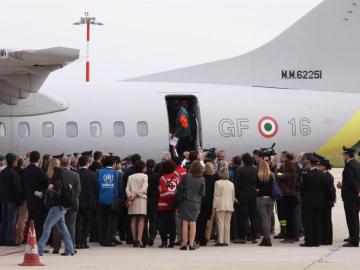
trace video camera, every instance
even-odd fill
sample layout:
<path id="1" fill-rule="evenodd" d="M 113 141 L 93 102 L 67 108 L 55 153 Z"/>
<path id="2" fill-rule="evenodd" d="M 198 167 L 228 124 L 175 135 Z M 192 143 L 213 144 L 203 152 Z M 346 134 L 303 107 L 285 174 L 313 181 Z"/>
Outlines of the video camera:
<path id="1" fill-rule="evenodd" d="M 215 147 L 208 149 L 204 149 L 204 152 L 207 152 L 207 159 L 214 160 L 217 158 L 217 149 Z"/>
<path id="2" fill-rule="evenodd" d="M 270 157 L 276 155 L 276 153 L 274 149 L 274 148 L 276 144 L 277 143 L 273 143 L 271 147 L 269 148 L 260 148 L 260 150 L 255 150 L 254 153 L 255 155 L 256 152 L 260 154 L 263 158 L 268 157 Z"/>

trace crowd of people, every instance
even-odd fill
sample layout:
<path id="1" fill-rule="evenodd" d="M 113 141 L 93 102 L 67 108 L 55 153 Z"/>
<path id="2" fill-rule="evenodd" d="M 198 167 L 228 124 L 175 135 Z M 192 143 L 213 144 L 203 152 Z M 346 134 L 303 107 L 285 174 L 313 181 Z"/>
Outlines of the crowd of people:
<path id="1" fill-rule="evenodd" d="M 46 248 L 51 245 L 53 254 L 60 254 L 61 238 L 64 242 L 64 251 L 61 255 L 74 255 L 78 249 L 88 249 L 89 242 L 96 242 L 105 247 L 126 244 L 141 248 L 154 246 L 158 232 L 160 236 L 159 248 L 172 248 L 178 245 L 181 250 L 194 250 L 201 246 L 207 246 L 212 239 L 215 246 L 227 246 L 231 243 L 238 244 L 257 243 L 261 246 L 272 246 L 272 237 L 276 216 L 280 224 L 280 232 L 273 237 L 285 244 L 292 244 L 304 237 L 304 241 L 300 246 L 313 247 L 333 244 L 332 209 L 336 201 L 336 185 L 341 191 L 349 234 L 345 247 L 359 247 L 360 173 L 360 165 L 355 158 L 356 150 L 344 147 L 343 152 L 345 165 L 342 181 L 335 184 L 329 161 L 315 153 L 301 153 L 297 159 L 289 151 L 283 151 L 278 162 L 275 154 L 258 150 L 228 159 L 225 151 L 212 149 L 201 154 L 195 151 L 185 152 L 179 157 L 166 152 L 159 163 L 152 159 L 144 161 L 138 153 L 123 159 L 117 156 L 100 152 L 85 152 L 80 155 L 62 156 L 41 155 L 36 150 L 22 157 L 10 153 L 0 157 L 0 201 L 1 205 L 0 236 L 0 245 L 15 246 L 26 242 L 30 220 L 34 221 L 40 256 L 51 251 Z"/>

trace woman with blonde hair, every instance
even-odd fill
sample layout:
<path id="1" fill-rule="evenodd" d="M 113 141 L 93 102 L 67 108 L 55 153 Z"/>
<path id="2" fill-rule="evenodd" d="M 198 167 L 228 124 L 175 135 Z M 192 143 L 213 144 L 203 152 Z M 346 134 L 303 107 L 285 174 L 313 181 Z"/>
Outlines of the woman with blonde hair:
<path id="1" fill-rule="evenodd" d="M 214 246 L 228 246 L 230 243 L 230 226 L 232 213 L 234 212 L 235 192 L 234 184 L 229 180 L 229 172 L 227 167 L 222 167 L 218 173 L 220 180 L 216 181 L 214 190 L 213 207 L 213 214 L 217 213 L 216 214 L 216 218 L 218 233 L 218 243 Z"/>
<path id="2" fill-rule="evenodd" d="M 275 180 L 273 175 L 267 162 L 263 160 L 261 160 L 258 165 L 259 165 L 259 169 L 257 179 L 256 188 L 257 192 L 257 197 L 256 201 L 258 210 L 261 218 L 263 229 L 263 238 L 259 246 L 272 246 L 270 235 L 271 223 L 271 219 L 274 207 L 274 200 L 271 196 L 271 188 Z"/>
<path id="3" fill-rule="evenodd" d="M 197 233 L 196 240 L 200 246 L 206 246 L 209 239 L 206 239 L 205 234 L 207 222 L 211 219 L 212 215 L 212 206 L 214 191 L 215 183 L 218 179 L 214 166 L 212 162 L 206 162 L 205 165 L 203 176 L 205 180 L 205 197 L 202 198 L 201 207 L 199 216 L 197 220 Z"/>
<path id="4" fill-rule="evenodd" d="M 54 168 L 60 167 L 60 160 L 56 158 L 51 158 L 48 164 L 48 168 L 46 173 L 48 178 L 51 179 L 53 178 L 54 174 Z"/>

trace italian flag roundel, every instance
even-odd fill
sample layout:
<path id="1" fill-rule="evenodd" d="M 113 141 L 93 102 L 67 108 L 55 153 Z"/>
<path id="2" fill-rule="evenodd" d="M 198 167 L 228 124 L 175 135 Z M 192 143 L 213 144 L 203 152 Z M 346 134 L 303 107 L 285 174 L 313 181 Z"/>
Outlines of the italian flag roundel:
<path id="1" fill-rule="evenodd" d="M 274 137 L 277 133 L 279 128 L 277 121 L 272 117 L 268 116 L 265 116 L 260 119 L 258 123 L 258 129 L 260 134 L 265 138 L 270 138 Z"/>

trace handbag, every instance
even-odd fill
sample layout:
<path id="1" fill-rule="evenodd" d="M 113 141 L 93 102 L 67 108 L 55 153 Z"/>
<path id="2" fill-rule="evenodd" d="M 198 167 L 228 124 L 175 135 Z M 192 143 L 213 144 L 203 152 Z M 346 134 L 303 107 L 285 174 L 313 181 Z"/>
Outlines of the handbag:
<path id="1" fill-rule="evenodd" d="M 276 200 L 280 200 L 283 196 L 282 192 L 278 183 L 274 178 L 271 184 L 271 197 Z"/>
<path id="2" fill-rule="evenodd" d="M 116 180 L 116 173 L 114 173 L 114 182 L 115 180 L 114 189 L 114 195 L 111 202 L 111 208 L 114 212 L 119 213 L 121 211 L 122 207 L 122 201 L 119 196 L 116 196 L 116 191 L 118 188 L 117 183 L 119 182 L 117 181 Z"/>
<path id="3" fill-rule="evenodd" d="M 174 208 L 180 208 L 181 203 L 182 203 L 186 196 L 185 192 L 186 176 L 185 176 L 182 182 L 177 187 L 174 198 L 172 199 L 172 203 Z"/>

